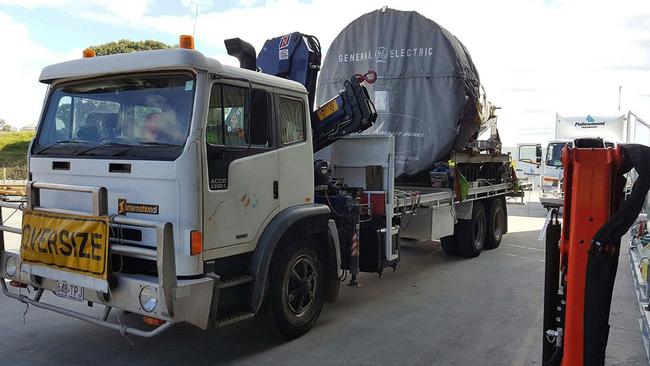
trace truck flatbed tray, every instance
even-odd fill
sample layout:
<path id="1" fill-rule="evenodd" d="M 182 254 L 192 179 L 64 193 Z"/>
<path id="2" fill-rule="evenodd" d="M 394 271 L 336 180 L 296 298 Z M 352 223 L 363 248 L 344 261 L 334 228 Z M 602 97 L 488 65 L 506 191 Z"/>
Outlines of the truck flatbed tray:
<path id="1" fill-rule="evenodd" d="M 396 187 L 395 192 L 395 208 L 408 207 L 417 204 L 425 205 L 431 207 L 436 207 L 447 206 L 460 201 L 451 188 L 411 187 Z M 477 187 L 470 187 L 467 197 L 462 201 L 468 201 L 513 193 L 513 182 L 504 183 Z"/>

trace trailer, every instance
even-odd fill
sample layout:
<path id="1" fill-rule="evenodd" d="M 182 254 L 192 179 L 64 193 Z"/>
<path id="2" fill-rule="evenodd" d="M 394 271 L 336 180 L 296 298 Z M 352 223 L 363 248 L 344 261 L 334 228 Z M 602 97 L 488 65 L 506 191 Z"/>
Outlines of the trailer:
<path id="1" fill-rule="evenodd" d="M 331 206 L 332 218 L 341 227 L 349 226 L 348 222 L 356 223 L 357 219 L 351 220 L 342 213 L 359 211 L 360 249 L 363 258 L 367 252 L 374 253 L 366 259 L 362 258 L 360 268 L 351 267 L 344 261 L 344 268 L 352 271 L 351 283 L 355 283 L 355 275 L 357 271 L 382 273 L 385 267 L 396 267 L 399 261 L 400 239 L 439 240 L 446 254 L 470 258 L 478 256 L 483 249 L 492 249 L 498 247 L 502 237 L 507 231 L 507 209 L 504 198 L 518 193 L 508 155 L 470 154 L 455 154 L 456 164 L 462 166 L 461 161 L 480 167 L 488 165 L 469 161 L 487 161 L 491 164 L 500 164 L 503 173 L 498 179 L 490 180 L 476 177 L 462 188 L 461 169 L 452 168 L 457 178 L 449 185 L 433 187 L 433 184 L 399 185 L 394 178 L 395 143 L 392 135 L 356 135 L 346 137 L 331 145 L 329 150 L 315 154 L 317 161 L 328 161 L 328 180 L 334 184 L 316 186 L 316 201 Z M 355 198 L 346 200 L 346 195 Z M 349 228 L 345 231 L 355 231 Z"/>
<path id="2" fill-rule="evenodd" d="M 373 126 L 378 116 L 367 87 L 378 79 L 374 71 L 349 76 L 332 98 L 314 108 L 315 78 L 320 65 L 320 45 L 315 38 L 298 32 L 270 39 L 257 57 L 252 46 L 239 39 L 226 40 L 227 51 L 240 60 L 240 67 L 228 67 L 194 49 L 192 36 L 181 36 L 179 48 L 96 57 L 91 49 L 84 51 L 84 58 L 45 67 L 39 80 L 49 86 L 36 136 L 29 149 L 29 177 L 26 203 L 0 202 L 0 206 L 22 210 L 22 227 L 10 228 L 0 221 L 0 285 L 4 294 L 22 303 L 119 331 L 123 335 L 152 337 L 181 322 L 202 328 L 221 327 L 252 318 L 268 333 L 284 340 L 298 337 L 313 328 L 325 303 L 335 301 L 342 281 L 349 273 L 351 286 L 358 285 L 358 272 L 382 273 L 386 268 L 398 269 L 401 237 L 440 239 L 446 254 L 476 258 L 483 249 L 496 248 L 507 231 L 505 196 L 514 193 L 518 185 L 508 155 L 501 154 L 497 130 L 491 131 L 489 142 L 473 139 L 433 166 L 425 181 L 400 181 L 395 179 L 395 136 L 388 134 L 358 135 Z M 83 313 L 47 301 L 50 294 L 75 301 L 103 306 L 101 314 Z M 108 315 L 120 310 L 141 316 L 145 324 L 111 322 Z M 5 250 L 4 232 L 22 234 L 19 254 Z"/>

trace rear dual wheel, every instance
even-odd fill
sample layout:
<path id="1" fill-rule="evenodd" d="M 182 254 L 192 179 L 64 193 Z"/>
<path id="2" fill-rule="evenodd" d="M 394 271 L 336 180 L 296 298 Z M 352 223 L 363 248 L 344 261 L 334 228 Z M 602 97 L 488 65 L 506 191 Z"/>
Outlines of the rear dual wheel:
<path id="1" fill-rule="evenodd" d="M 479 256 L 483 249 L 493 249 L 499 246 L 503 235 L 506 230 L 506 222 L 507 218 L 505 204 L 502 198 L 498 197 L 490 200 L 476 201 L 473 203 L 472 215 L 469 220 L 459 220 L 454 228 L 454 235 L 441 238 L 441 244 L 444 252 L 448 255 L 456 255 L 467 258 L 473 258 Z"/>
<path id="2" fill-rule="evenodd" d="M 455 234 L 457 241 L 458 253 L 461 257 L 472 258 L 479 256 L 484 247 L 487 230 L 487 217 L 484 205 L 480 202 L 474 202 L 472 212 L 472 216 L 470 220 L 459 220 L 455 227 Z"/>
<path id="3" fill-rule="evenodd" d="M 487 229 L 486 238 L 484 246 L 485 249 L 494 249 L 498 247 L 506 230 L 506 223 L 507 217 L 505 203 L 503 199 L 499 197 L 492 199 L 490 204 L 487 219 Z"/>

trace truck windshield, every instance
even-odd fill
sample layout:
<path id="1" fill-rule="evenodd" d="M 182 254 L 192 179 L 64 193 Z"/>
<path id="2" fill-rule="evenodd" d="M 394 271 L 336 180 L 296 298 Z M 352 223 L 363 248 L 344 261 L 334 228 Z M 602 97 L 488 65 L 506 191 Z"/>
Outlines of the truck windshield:
<path id="1" fill-rule="evenodd" d="M 563 148 L 567 145 L 572 146 L 572 143 L 562 142 L 558 143 L 549 143 L 547 148 L 546 165 L 549 166 L 553 166 L 558 167 L 562 166 L 561 159 L 561 152 Z"/>
<path id="2" fill-rule="evenodd" d="M 32 151 L 33 155 L 45 155 L 112 158 L 128 158 L 162 160 L 174 160 L 181 154 L 189 130 L 194 94 L 194 76 L 190 74 L 166 74 L 164 75 L 134 75 L 97 79 L 88 81 L 69 83 L 54 87 L 50 94 Z"/>

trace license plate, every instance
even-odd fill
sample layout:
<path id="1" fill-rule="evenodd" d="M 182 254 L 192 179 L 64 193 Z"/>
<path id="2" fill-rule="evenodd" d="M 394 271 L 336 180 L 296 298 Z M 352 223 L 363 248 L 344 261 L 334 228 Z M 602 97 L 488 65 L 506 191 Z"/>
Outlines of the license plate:
<path id="1" fill-rule="evenodd" d="M 107 276 L 108 234 L 109 218 L 101 216 L 82 216 L 66 214 L 45 212 L 33 210 L 25 210 L 23 214 L 22 229 L 21 256 L 23 261 L 106 280 Z"/>
<path id="2" fill-rule="evenodd" d="M 57 281 L 57 288 L 55 294 L 60 297 L 82 302 L 84 301 L 83 288 L 79 286 L 71 284 L 65 281 Z"/>

